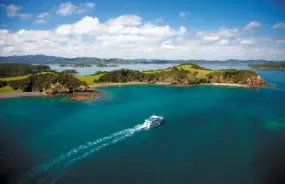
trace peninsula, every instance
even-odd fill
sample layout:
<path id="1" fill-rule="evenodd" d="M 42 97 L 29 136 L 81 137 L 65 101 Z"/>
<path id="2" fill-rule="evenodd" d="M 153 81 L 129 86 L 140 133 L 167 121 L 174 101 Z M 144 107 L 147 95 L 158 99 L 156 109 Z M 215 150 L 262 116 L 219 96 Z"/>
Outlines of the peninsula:
<path id="1" fill-rule="evenodd" d="M 163 69 L 157 70 L 141 71 L 126 69 L 115 70 L 107 72 L 100 71 L 88 76 L 73 76 L 77 72 L 73 70 L 67 70 L 62 72 L 58 72 L 47 69 L 37 71 L 27 75 L 18 75 L 10 71 L 4 77 L 0 78 L 0 96 L 5 97 L 21 96 L 21 93 L 16 94 L 15 92 L 33 92 L 37 96 L 41 94 L 50 96 L 65 95 L 71 96 L 71 99 L 80 100 L 88 100 L 100 96 L 100 92 L 95 90 L 91 90 L 92 87 L 119 85 L 139 85 L 143 84 L 166 85 L 180 86 L 199 85 L 231 86 L 236 87 L 258 88 L 266 85 L 266 83 L 256 72 L 248 70 L 237 70 L 233 69 L 221 70 L 211 70 L 198 65 L 189 63 L 190 64 L 183 64 Z M 6 94 L 10 92 L 14 92 L 11 96 Z M 27 93 L 23 93 L 23 96 L 27 96 Z M 27 72 L 23 72 L 22 73 L 27 74 Z"/>
<path id="2" fill-rule="evenodd" d="M 61 95 L 68 96 L 72 99 L 77 100 L 88 100 L 96 97 L 101 94 L 97 91 L 93 91 L 85 82 L 80 80 L 73 75 L 77 72 L 74 70 L 68 70 L 61 72 L 57 72 L 52 70 L 48 67 L 44 65 L 17 64 L 14 63 L 7 63 L 3 64 L 0 64 L 1 77 L 0 78 L 0 98 L 16 97 L 25 96 L 56 96 Z"/>
<path id="3" fill-rule="evenodd" d="M 134 70 L 127 69 L 123 69 L 106 72 L 96 72 L 95 74 L 87 76 L 80 76 L 79 79 L 86 82 L 88 85 L 97 86 L 120 85 L 143 84 L 159 84 L 179 86 L 206 84 L 209 85 L 230 86 L 239 87 L 252 87 L 256 88 L 261 87 L 266 85 L 266 83 L 256 72 L 248 70 L 237 70 L 233 69 L 221 70 L 212 70 L 202 67 L 198 65 L 188 63 L 190 64 L 182 64 L 164 69 L 158 70 L 144 71 L 142 72 Z"/>

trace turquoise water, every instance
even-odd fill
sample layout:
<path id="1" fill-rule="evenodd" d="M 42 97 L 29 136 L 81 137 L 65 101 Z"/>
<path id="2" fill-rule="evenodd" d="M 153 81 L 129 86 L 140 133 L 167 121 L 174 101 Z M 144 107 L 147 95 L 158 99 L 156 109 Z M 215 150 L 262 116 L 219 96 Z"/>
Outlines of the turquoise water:
<path id="1" fill-rule="evenodd" d="M 0 136 L 4 142 L 1 146 L 4 151 L 5 162 L 4 166 L 11 180 L 16 183 L 57 183 L 61 184 L 94 183 L 155 183 L 232 184 L 258 184 L 263 183 L 274 184 L 284 173 L 284 157 L 285 129 L 275 123 L 277 119 L 285 117 L 285 73 L 281 71 L 263 71 L 259 73 L 267 80 L 277 84 L 272 87 L 258 90 L 204 86 L 188 87 L 181 88 L 162 86 L 136 86 L 108 87 L 99 89 L 106 95 L 103 99 L 96 100 L 89 102 L 74 102 L 61 98 L 46 98 L 42 97 L 10 99 L 0 100 L 0 119 L 3 132 Z M 167 121 L 164 125 L 154 129 L 146 130 L 137 126 L 144 122 L 142 121 L 154 113 L 164 116 Z"/>

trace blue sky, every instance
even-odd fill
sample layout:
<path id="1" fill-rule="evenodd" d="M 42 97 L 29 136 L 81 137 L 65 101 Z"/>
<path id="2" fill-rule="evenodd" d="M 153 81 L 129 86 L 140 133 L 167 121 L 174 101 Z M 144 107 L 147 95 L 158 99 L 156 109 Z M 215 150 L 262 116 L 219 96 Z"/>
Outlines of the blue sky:
<path id="1" fill-rule="evenodd" d="M 82 1 L 78 0 L 68 1 L 51 0 L 47 1 L 39 0 L 5 0 L 1 3 L 0 12 L 1 16 L 0 55 L 43 54 L 70 57 L 82 56 L 103 57 L 178 59 L 228 59 L 232 58 L 241 59 L 269 59 L 280 60 L 285 59 L 285 2 L 270 0 L 236 0 L 230 1 L 220 0 L 110 0 Z"/>

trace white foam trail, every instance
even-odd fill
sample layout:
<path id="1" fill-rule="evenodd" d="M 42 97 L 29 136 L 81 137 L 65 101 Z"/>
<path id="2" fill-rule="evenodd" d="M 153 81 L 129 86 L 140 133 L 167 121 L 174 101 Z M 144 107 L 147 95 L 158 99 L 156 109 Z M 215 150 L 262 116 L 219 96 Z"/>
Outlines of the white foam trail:
<path id="1" fill-rule="evenodd" d="M 77 147 L 73 149 L 66 153 L 65 153 L 54 159 L 52 161 L 42 165 L 38 166 L 36 166 L 32 169 L 33 175 L 37 173 L 42 171 L 46 171 L 53 166 L 58 164 L 64 160 L 77 154 L 85 150 L 93 147 L 97 145 L 108 141 L 114 139 L 116 140 L 117 137 L 120 138 L 120 136 L 124 136 L 129 134 L 131 132 L 135 132 L 144 128 L 146 127 L 142 124 L 141 124 L 139 125 L 138 125 L 133 128 L 126 129 L 112 134 L 109 136 L 104 137 L 96 140 L 92 142 L 88 142 Z M 106 143 L 102 145 L 107 145 L 107 143 Z"/>
<path id="2" fill-rule="evenodd" d="M 59 180 L 66 174 L 64 173 L 60 175 L 59 175 L 50 182 L 50 184 L 54 184 Z"/>
<path id="3" fill-rule="evenodd" d="M 135 128 L 129 129 L 127 133 L 121 136 L 110 141 L 93 148 L 90 151 L 86 152 L 80 156 L 73 159 L 65 165 L 68 166 L 72 164 L 77 161 L 85 158 L 91 154 L 100 150 L 105 147 L 123 140 L 134 135 L 135 133 L 145 129 L 147 128 L 143 125 L 137 125 Z"/>

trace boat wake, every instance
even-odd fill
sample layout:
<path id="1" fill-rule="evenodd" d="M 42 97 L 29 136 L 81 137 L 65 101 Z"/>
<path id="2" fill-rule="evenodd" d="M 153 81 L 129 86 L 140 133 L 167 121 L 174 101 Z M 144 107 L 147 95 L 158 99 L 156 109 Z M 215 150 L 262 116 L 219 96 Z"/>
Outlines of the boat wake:
<path id="1" fill-rule="evenodd" d="M 143 130 L 146 130 L 147 128 L 144 124 L 140 124 L 132 128 L 130 128 L 117 132 L 105 137 L 97 139 L 97 140 L 80 145 L 78 147 L 74 148 L 67 152 L 62 154 L 58 157 L 46 163 L 35 167 L 27 173 L 29 177 L 33 177 L 41 173 L 46 173 L 50 171 L 48 170 L 53 170 L 53 168 L 60 166 L 68 167 L 69 166 L 76 163 L 76 162 L 85 158 L 89 156 L 93 153 L 97 152 L 106 147 L 110 145 L 115 144 L 129 137 L 131 137 L 135 134 Z"/>

